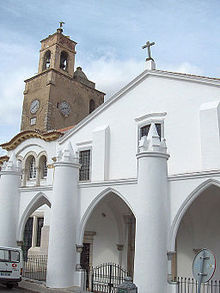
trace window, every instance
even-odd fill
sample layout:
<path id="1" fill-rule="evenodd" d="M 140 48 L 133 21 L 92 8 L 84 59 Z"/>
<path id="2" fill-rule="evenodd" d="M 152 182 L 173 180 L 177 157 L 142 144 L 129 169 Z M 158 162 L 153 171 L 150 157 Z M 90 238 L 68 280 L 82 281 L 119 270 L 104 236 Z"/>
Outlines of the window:
<path id="1" fill-rule="evenodd" d="M 8 250 L 0 249 L 0 260 L 5 261 L 9 261 L 10 260 L 9 255 L 9 251 Z"/>
<path id="2" fill-rule="evenodd" d="M 93 99 L 91 99 L 89 103 L 89 113 L 93 112 L 95 109 L 95 103 Z"/>
<path id="3" fill-rule="evenodd" d="M 47 177 L 47 161 L 46 156 L 42 156 L 40 160 L 40 169 L 41 179 L 43 179 Z"/>
<path id="4" fill-rule="evenodd" d="M 18 251 L 14 251 L 12 249 L 10 252 L 11 258 L 11 262 L 19 262 L 20 260 L 20 253 Z"/>
<path id="5" fill-rule="evenodd" d="M 31 125 L 35 125 L 36 123 L 36 117 L 34 117 L 30 119 L 30 123 Z"/>
<path id="6" fill-rule="evenodd" d="M 0 249 L 0 259 L 1 261 L 10 262 L 19 262 L 20 260 L 20 255 L 19 251 L 12 250 Z"/>
<path id="7" fill-rule="evenodd" d="M 39 247 L 40 247 L 41 239 L 41 230 L 43 226 L 44 220 L 44 218 L 38 217 L 37 220 L 37 235 L 36 246 Z"/>
<path id="8" fill-rule="evenodd" d="M 33 179 L 36 178 L 36 164 L 35 159 L 33 156 L 30 160 L 29 169 L 29 179 Z"/>
<path id="9" fill-rule="evenodd" d="M 62 70 L 67 71 L 68 63 L 68 54 L 64 51 L 62 51 L 60 57 L 60 67 Z"/>
<path id="10" fill-rule="evenodd" d="M 79 171 L 79 180 L 82 181 L 90 180 L 90 150 L 86 150 L 84 151 L 80 151 L 79 154 L 79 162 L 81 165 L 81 167 Z"/>
<path id="11" fill-rule="evenodd" d="M 148 124 L 140 128 L 140 138 L 144 136 L 147 136 L 148 135 L 151 124 Z M 155 123 L 155 124 L 158 134 L 161 140 L 161 124 L 159 123 Z"/>
<path id="12" fill-rule="evenodd" d="M 43 70 L 46 70 L 50 68 L 51 56 L 51 52 L 49 50 L 45 53 L 44 57 Z"/>

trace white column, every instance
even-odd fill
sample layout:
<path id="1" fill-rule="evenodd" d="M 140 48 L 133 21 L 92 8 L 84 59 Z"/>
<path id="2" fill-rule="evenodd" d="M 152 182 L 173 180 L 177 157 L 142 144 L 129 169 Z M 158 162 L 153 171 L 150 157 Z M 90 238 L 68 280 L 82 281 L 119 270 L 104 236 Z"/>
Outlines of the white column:
<path id="1" fill-rule="evenodd" d="M 75 246 L 76 242 L 76 232 L 78 221 L 78 212 L 79 208 L 78 203 L 78 179 L 79 167 L 78 160 L 75 156 L 71 144 L 69 143 L 66 149 L 58 154 L 56 163 L 54 165 L 55 168 L 51 212 L 49 240 L 48 254 L 47 277 L 47 286 L 53 288 L 62 288 L 74 286 L 74 278 L 76 262 L 76 250 Z"/>
<path id="2" fill-rule="evenodd" d="M 168 214 L 167 179 L 167 160 L 169 156 L 166 152 L 166 147 L 164 138 L 160 141 L 155 125 L 152 123 L 147 137 L 142 137 L 139 146 L 139 153 L 137 154 L 138 164 L 138 187 L 136 217 L 136 237 L 135 258 L 134 281 L 138 288 L 139 292 L 145 293 L 160 292 L 167 293 L 167 233 L 168 229 L 167 224 Z"/>
<path id="3" fill-rule="evenodd" d="M 1 175 L 0 182 L 0 246 L 17 247 L 16 236 L 16 232 L 18 219 L 19 199 L 19 188 L 21 180 L 21 175 L 20 168 L 16 159 L 16 158 L 13 152 L 11 156 L 7 163 L 5 163 L 0 174 Z"/>

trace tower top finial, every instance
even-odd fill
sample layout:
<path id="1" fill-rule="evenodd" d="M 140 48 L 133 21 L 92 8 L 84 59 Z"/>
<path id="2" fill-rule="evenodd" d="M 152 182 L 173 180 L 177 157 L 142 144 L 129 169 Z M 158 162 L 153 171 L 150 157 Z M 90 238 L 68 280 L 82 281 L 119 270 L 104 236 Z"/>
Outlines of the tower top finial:
<path id="1" fill-rule="evenodd" d="M 61 21 L 59 23 L 59 28 L 57 30 L 58 33 L 62 33 L 63 31 L 63 24 L 65 24 L 65 22 Z"/>

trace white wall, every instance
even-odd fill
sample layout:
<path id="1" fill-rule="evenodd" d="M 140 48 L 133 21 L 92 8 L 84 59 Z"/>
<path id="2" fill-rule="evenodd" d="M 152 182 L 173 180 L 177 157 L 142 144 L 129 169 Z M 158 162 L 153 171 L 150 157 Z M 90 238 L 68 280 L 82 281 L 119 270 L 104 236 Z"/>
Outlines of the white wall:
<path id="1" fill-rule="evenodd" d="M 129 178 L 136 177 L 136 155 L 138 139 L 137 134 L 138 124 L 134 119 L 147 114 L 167 112 L 164 124 L 165 129 L 164 133 L 167 140 L 168 149 L 171 156 L 169 162 L 169 173 L 176 173 L 189 172 L 201 169 L 200 129 L 199 112 L 201 104 L 212 101 L 219 101 L 219 88 L 214 86 L 190 81 L 183 81 L 161 77 L 149 76 L 135 87 L 131 89 L 119 99 L 97 115 L 87 124 L 78 131 L 74 132 L 70 138 L 73 145 L 87 141 L 93 141 L 92 133 L 95 128 L 105 125 L 109 125 L 110 131 L 109 179 L 122 178 Z M 61 138 L 61 144 L 65 144 L 65 138 Z"/>

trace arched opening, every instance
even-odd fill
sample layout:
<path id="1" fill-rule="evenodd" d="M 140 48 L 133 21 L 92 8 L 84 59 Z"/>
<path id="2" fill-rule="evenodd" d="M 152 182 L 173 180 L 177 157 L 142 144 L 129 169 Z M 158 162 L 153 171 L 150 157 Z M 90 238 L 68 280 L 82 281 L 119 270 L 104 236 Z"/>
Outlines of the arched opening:
<path id="1" fill-rule="evenodd" d="M 87 286 L 89 286 L 89 273 L 92 267 L 100 267 L 100 274 L 102 274 L 101 270 L 102 266 L 110 263 L 114 265 L 115 272 L 119 267 L 125 270 L 129 275 L 133 277 L 135 242 L 135 218 L 132 212 L 126 203 L 117 195 L 111 191 L 103 197 L 95 206 L 92 210 L 86 222 L 84 230 L 83 245 L 80 260 L 81 267 L 87 271 L 88 275 L 87 274 L 88 279 Z M 109 273 L 109 267 L 104 269 Z M 105 278 L 107 280 L 109 276 Z"/>
<path id="2" fill-rule="evenodd" d="M 33 198 L 26 208 L 23 214 L 19 224 L 18 233 L 18 240 L 22 242 L 22 246 L 24 261 L 24 265 L 26 269 L 25 276 L 33 278 L 40 280 L 45 280 L 46 276 L 46 267 L 48 250 L 49 228 L 49 224 L 50 204 L 49 200 L 41 192 Z M 37 270 L 39 270 L 39 267 L 42 267 L 41 274 L 37 274 Z"/>
<path id="3" fill-rule="evenodd" d="M 95 109 L 95 103 L 93 99 L 91 99 L 89 103 L 89 113 L 93 112 Z"/>
<path id="4" fill-rule="evenodd" d="M 51 62 L 51 51 L 49 50 L 45 53 L 43 63 L 43 70 L 46 70 L 50 68 Z"/>
<path id="5" fill-rule="evenodd" d="M 200 249 L 205 248 L 212 250 L 216 257 L 217 264 L 220 262 L 220 229 L 219 225 L 220 219 L 220 188 L 216 185 L 210 185 L 205 189 L 203 189 L 199 195 L 195 199 L 188 208 L 182 218 L 176 236 L 176 256 L 175 269 L 174 267 L 176 277 L 192 277 L 192 262 L 196 254 Z M 218 267 L 213 278 L 215 279 L 219 279 L 220 267 Z"/>
<path id="6" fill-rule="evenodd" d="M 65 71 L 67 71 L 68 67 L 68 53 L 64 51 L 62 51 L 60 57 L 60 68 Z"/>

